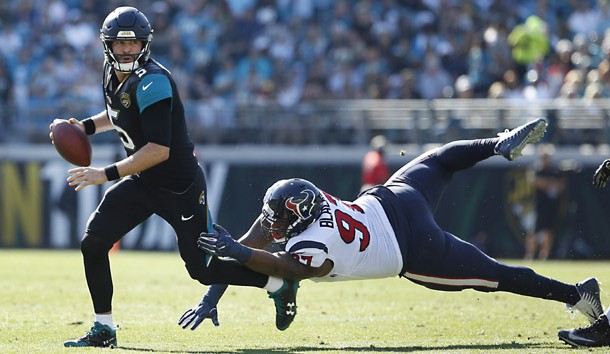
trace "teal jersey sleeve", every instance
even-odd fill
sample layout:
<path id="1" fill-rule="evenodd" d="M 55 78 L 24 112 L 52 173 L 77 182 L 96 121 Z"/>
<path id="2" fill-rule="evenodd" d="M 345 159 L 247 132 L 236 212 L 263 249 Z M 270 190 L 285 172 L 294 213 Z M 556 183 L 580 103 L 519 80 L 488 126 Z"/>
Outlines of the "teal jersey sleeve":
<path id="1" fill-rule="evenodd" d="M 159 74 L 151 74 L 143 77 L 139 83 L 136 92 L 140 113 L 147 107 L 157 102 L 167 98 L 172 98 L 172 88 L 169 80 L 165 75 Z"/>

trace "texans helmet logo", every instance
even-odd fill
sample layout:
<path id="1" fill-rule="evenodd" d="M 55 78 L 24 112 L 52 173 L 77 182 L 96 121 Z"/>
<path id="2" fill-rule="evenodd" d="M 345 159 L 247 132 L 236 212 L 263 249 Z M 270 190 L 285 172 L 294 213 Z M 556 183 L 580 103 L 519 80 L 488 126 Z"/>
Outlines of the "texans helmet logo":
<path id="1" fill-rule="evenodd" d="M 315 198 L 315 193 L 308 189 L 304 189 L 306 190 L 301 191 L 300 195 L 305 195 L 304 198 L 298 198 L 292 197 L 286 200 L 285 204 L 286 208 L 290 210 L 301 219 L 307 219 L 311 217 L 312 208 L 313 202 Z"/>

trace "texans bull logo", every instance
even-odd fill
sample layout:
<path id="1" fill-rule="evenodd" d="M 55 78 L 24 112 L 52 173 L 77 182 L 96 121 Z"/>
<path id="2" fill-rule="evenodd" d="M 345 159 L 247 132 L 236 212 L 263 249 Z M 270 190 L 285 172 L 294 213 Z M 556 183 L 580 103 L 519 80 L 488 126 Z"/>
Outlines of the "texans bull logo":
<path id="1" fill-rule="evenodd" d="M 292 197 L 286 200 L 285 204 L 286 208 L 290 210 L 301 219 L 307 219 L 311 217 L 312 208 L 315 197 L 315 193 L 308 189 L 306 189 L 302 191 L 301 190 L 300 195 L 304 195 L 303 199 L 299 196 L 300 197 Z"/>

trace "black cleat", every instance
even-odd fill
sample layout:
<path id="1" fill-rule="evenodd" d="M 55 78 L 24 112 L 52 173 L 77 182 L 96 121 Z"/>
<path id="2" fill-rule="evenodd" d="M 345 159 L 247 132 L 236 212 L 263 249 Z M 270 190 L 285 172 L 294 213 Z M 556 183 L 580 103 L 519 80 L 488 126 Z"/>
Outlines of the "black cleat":
<path id="1" fill-rule="evenodd" d="M 610 324 L 607 317 L 605 315 L 601 315 L 594 323 L 588 326 L 569 330 L 562 330 L 558 332 L 559 339 L 570 345 L 577 347 L 593 347 L 610 346 Z"/>
<path id="2" fill-rule="evenodd" d="M 272 293 L 268 292 L 269 297 L 274 300 L 276 311 L 276 328 L 281 331 L 287 329 L 293 321 L 297 313 L 296 297 L 299 286 L 299 281 L 288 280 L 284 279 L 284 283 L 280 289 Z"/>
<path id="3" fill-rule="evenodd" d="M 117 346 L 116 331 L 107 325 L 104 325 L 98 322 L 94 322 L 94 324 L 90 331 L 83 336 L 82 337 L 64 342 L 64 347 L 108 347 L 112 348 Z"/>

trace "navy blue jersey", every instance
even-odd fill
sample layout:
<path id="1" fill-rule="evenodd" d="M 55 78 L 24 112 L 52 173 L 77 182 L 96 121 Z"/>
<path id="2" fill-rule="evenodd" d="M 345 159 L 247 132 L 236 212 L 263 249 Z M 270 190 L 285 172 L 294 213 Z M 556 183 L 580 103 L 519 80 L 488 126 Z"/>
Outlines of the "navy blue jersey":
<path id="1" fill-rule="evenodd" d="M 194 154 L 194 145 L 190 139 L 186 124 L 183 105 L 176 86 L 169 71 L 153 59 L 150 60 L 134 71 L 124 82 L 120 83 L 112 67 L 106 63 L 104 70 L 103 85 L 105 97 L 107 114 L 118 133 L 128 156 L 133 154 L 149 142 L 169 147 L 171 151 L 167 160 L 140 173 L 141 178 L 151 185 L 161 187 L 178 192 L 185 190 L 193 181 L 198 164 L 197 160 Z"/>

